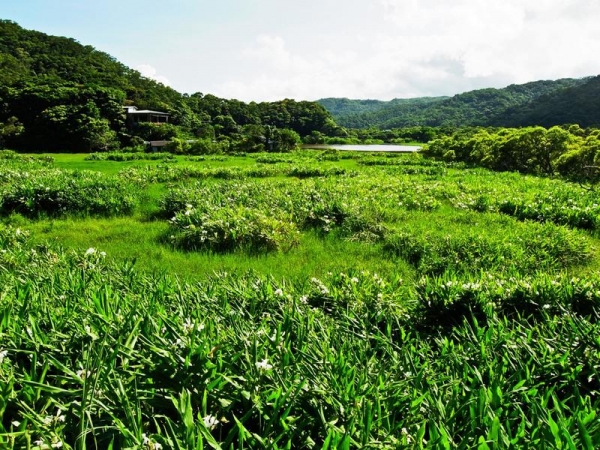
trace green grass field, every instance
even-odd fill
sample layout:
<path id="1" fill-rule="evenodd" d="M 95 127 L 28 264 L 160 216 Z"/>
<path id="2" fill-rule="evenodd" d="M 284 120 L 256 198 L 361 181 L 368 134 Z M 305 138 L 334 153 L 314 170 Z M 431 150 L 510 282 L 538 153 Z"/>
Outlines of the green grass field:
<path id="1" fill-rule="evenodd" d="M 600 447 L 600 359 L 599 194 L 560 180 L 494 172 L 429 160 L 417 155 L 364 154 L 304 151 L 294 153 L 124 161 L 88 160 L 86 155 L 0 155 L 0 448 L 154 449 L 245 448 L 443 448 L 547 448 L 592 449 Z"/>

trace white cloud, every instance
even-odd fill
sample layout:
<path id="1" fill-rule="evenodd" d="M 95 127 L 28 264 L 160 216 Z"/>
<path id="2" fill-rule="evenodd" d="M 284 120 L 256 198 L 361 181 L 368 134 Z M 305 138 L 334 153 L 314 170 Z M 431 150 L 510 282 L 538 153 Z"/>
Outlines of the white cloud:
<path id="1" fill-rule="evenodd" d="M 152 65 L 147 64 L 136 65 L 135 69 L 141 73 L 145 77 L 154 80 L 167 86 L 171 86 L 170 80 L 166 77 L 161 75 L 157 75 L 157 70 Z"/>
<path id="2" fill-rule="evenodd" d="M 588 67 L 593 58 L 591 49 L 600 45 L 600 41 L 594 17 L 598 17 L 600 7 L 597 2 L 575 4 L 564 0 L 460 0 L 450 3 L 437 0 L 406 1 L 402 0 L 382 0 L 387 20 L 398 26 L 403 26 L 403 34 L 426 37 L 434 33 L 442 37 L 443 44 L 430 49 L 439 56 L 449 56 L 458 53 L 464 66 L 464 77 L 469 78 L 503 75 L 517 82 L 529 81 L 534 79 L 589 75 L 593 73 L 580 73 L 580 67 Z M 600 63 L 592 64 L 596 71 L 600 71 Z"/>
<path id="3" fill-rule="evenodd" d="M 312 39 L 300 33 L 282 29 L 276 34 L 260 34 L 240 52 L 238 59 L 239 71 L 225 75 L 212 91 L 219 95 L 247 100 L 273 100 L 282 98 L 313 99 L 332 96 L 385 99 L 431 95 L 450 95 L 468 90 L 537 80 L 587 76 L 600 73 L 600 61 L 593 50 L 600 47 L 600 32 L 595 20 L 600 16 L 600 3 L 580 0 L 458 0 L 451 2 L 440 0 L 379 0 L 374 2 L 376 15 L 364 19 L 360 28 L 343 26 L 344 20 L 359 19 L 364 12 L 356 2 L 348 5 L 339 21 L 331 21 L 329 27 L 322 29 L 316 24 L 306 31 Z M 307 0 L 307 8 L 314 6 L 312 0 Z"/>
<path id="4" fill-rule="evenodd" d="M 282 98 L 311 99 L 327 96 L 388 99 L 395 97 L 452 94 L 471 89 L 537 80 L 600 74 L 600 59 L 596 56 L 600 43 L 600 0 L 303 0 L 299 2 L 276 0 L 237 1 L 227 0 L 181 1 L 174 7 L 168 2 L 145 2 L 146 8 L 139 8 L 138 1 L 77 2 L 83 6 L 74 9 L 72 0 L 39 1 L 20 0 L 9 2 L 5 16 L 27 27 L 53 34 L 70 36 L 113 55 L 125 64 L 135 67 L 146 76 L 188 93 L 201 92 L 258 101 Z"/>

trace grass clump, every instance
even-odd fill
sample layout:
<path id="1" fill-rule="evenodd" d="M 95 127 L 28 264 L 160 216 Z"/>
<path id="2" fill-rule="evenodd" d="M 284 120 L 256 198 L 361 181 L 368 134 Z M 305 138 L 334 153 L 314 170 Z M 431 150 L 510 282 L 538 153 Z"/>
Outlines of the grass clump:
<path id="1" fill-rule="evenodd" d="M 592 257 L 593 250 L 587 237 L 569 229 L 551 224 L 523 224 L 516 222 L 500 227 L 498 223 L 487 227 L 478 227 L 476 231 L 471 229 L 470 222 L 482 217 L 467 215 L 464 219 L 466 223 L 455 222 L 453 231 L 429 229 L 412 229 L 402 228 L 389 234 L 384 244 L 384 250 L 394 255 L 404 258 L 416 268 L 419 273 L 431 275 L 438 275 L 446 271 L 452 271 L 462 273 L 484 270 L 500 272 L 508 270 L 515 270 L 521 273 L 530 273 L 537 270 L 559 270 L 588 262 Z"/>
<path id="2" fill-rule="evenodd" d="M 298 231 L 289 218 L 276 218 L 267 216 L 259 211 L 254 209 L 241 207 L 235 209 L 226 207 L 215 209 L 209 212 L 197 211 L 190 204 L 185 211 L 176 213 L 171 220 L 170 237 L 171 244 L 177 248 L 190 251 L 205 250 L 220 252 L 238 250 L 244 250 L 252 252 L 266 252 L 278 250 L 287 251 L 298 243 Z"/>
<path id="3" fill-rule="evenodd" d="M 85 157 L 85 160 L 96 161 L 115 161 L 120 162 L 125 161 L 148 160 L 174 161 L 176 156 L 168 152 L 154 152 L 150 153 L 144 152 L 132 152 L 115 151 L 111 152 L 103 152 L 91 153 Z"/>
<path id="4" fill-rule="evenodd" d="M 16 213 L 29 217 L 52 216 L 63 216 L 68 214 L 85 215 L 110 216 L 128 214 L 134 210 L 141 192 L 139 188 L 118 178 L 91 171 L 68 171 L 57 169 L 43 169 L 30 172 L 18 172 L 4 173 L 4 182 L 0 184 L 0 213 L 5 215 Z"/>

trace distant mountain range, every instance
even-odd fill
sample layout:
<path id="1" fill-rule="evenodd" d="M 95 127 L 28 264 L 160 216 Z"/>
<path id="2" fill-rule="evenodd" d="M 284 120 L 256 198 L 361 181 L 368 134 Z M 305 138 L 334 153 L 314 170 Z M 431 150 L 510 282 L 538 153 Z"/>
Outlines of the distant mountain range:
<path id="1" fill-rule="evenodd" d="M 416 126 L 522 126 L 535 125 L 550 126 L 571 123 L 576 123 L 583 127 L 600 125 L 600 76 L 577 79 L 562 79 L 554 81 L 537 81 L 519 85 L 513 85 L 500 89 L 491 88 L 476 90 L 449 97 L 427 97 L 408 99 L 395 99 L 390 101 L 366 100 L 352 100 L 345 98 L 326 98 L 317 101 L 330 112 L 338 124 L 350 128 L 363 128 L 372 126 L 383 129 Z"/>

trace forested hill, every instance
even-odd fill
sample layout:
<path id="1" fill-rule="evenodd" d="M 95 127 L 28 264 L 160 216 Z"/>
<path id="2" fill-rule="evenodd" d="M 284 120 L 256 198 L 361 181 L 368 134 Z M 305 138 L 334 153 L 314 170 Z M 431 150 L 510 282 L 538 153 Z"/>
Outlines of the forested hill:
<path id="1" fill-rule="evenodd" d="M 400 109 L 408 110 L 422 108 L 436 102 L 450 98 L 448 97 L 421 97 L 423 98 L 403 99 L 394 99 L 388 102 L 377 100 L 352 100 L 345 98 L 326 98 L 317 101 L 322 105 L 335 117 L 357 117 L 361 115 L 365 117 L 369 117 L 369 113 L 374 113 L 383 109 L 393 107 Z"/>
<path id="2" fill-rule="evenodd" d="M 556 91 L 539 97 L 533 101 L 521 107 L 513 108 L 506 111 L 503 117 L 497 117 L 491 125 L 515 126 L 528 125 L 539 125 L 547 127 L 563 124 L 577 124 L 583 127 L 600 126 L 600 76 L 585 79 L 585 83 Z"/>
<path id="3" fill-rule="evenodd" d="M 142 107 L 166 105 L 176 102 L 181 96 L 177 91 L 143 77 L 140 73 L 125 66 L 109 55 L 88 45 L 82 45 L 72 38 L 52 36 L 36 31 L 24 29 L 14 22 L 0 19 L 0 85 L 13 87 L 66 85 L 71 86 L 101 87 L 115 90 L 114 95 L 123 96 Z"/>
<path id="4" fill-rule="evenodd" d="M 0 20 L 0 146 L 29 150 L 64 150 L 81 151 L 113 148 L 131 144 L 132 137 L 125 127 L 122 105 L 134 105 L 141 109 L 165 111 L 171 114 L 169 126 L 148 130 L 142 138 L 170 138 L 175 136 L 186 138 L 226 139 L 230 142 L 239 142 L 251 132 L 257 138 L 264 134 L 264 126 L 292 130 L 302 136 L 316 131 L 327 134 L 336 133 L 337 126 L 329 113 L 317 102 L 298 102 L 291 100 L 267 103 L 247 103 L 219 98 L 210 94 L 195 93 L 187 95 L 142 76 L 139 72 L 124 65 L 111 56 L 88 45 L 82 45 L 72 38 L 51 36 L 37 31 L 27 30 L 8 20 Z"/>
<path id="5" fill-rule="evenodd" d="M 587 125 L 600 123 L 600 115 L 598 111 L 598 78 L 584 78 L 582 79 L 564 79 L 553 81 L 539 81 L 518 85 L 512 85 L 502 89 L 491 88 L 472 91 L 450 97 L 428 97 L 412 99 L 396 99 L 389 102 L 383 102 L 371 100 L 325 99 L 317 101 L 332 113 L 338 124 L 352 128 L 362 128 L 372 126 L 384 129 L 400 127 L 421 126 L 484 126 L 495 125 L 499 126 L 552 125 L 567 123 L 580 123 L 585 119 Z M 589 93 L 595 93 L 595 97 L 588 97 Z"/>

